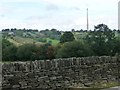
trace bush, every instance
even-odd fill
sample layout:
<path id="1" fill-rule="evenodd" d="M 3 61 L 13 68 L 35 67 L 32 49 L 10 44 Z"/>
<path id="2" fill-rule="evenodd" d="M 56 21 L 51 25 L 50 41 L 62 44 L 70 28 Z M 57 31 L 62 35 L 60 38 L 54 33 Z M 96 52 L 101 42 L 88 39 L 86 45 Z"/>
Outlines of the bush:
<path id="1" fill-rule="evenodd" d="M 45 38 L 39 38 L 38 41 L 41 42 L 47 42 L 47 39 Z"/>
<path id="2" fill-rule="evenodd" d="M 72 32 L 66 32 L 61 36 L 60 41 L 60 43 L 70 42 L 75 40 L 74 35 L 73 36 Z"/>
<path id="3" fill-rule="evenodd" d="M 94 53 L 92 51 L 87 44 L 79 41 L 74 41 L 72 42 L 68 42 L 64 44 L 63 45 L 58 51 L 56 57 L 59 58 L 63 58 L 76 57 L 83 57 L 90 56 Z"/>
<path id="4" fill-rule="evenodd" d="M 19 59 L 20 60 L 26 61 L 27 60 L 35 60 L 35 56 L 33 55 L 35 55 L 36 47 L 34 44 L 25 44 L 19 47 L 18 48 L 17 52 L 17 56 Z"/>

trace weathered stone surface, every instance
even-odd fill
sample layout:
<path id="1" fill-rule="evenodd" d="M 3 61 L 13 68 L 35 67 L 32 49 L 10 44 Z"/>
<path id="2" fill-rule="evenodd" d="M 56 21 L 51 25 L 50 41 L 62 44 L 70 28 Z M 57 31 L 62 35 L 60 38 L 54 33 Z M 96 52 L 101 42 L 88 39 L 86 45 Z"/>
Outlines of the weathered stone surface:
<path id="1" fill-rule="evenodd" d="M 108 56 L 99 57 L 95 56 L 97 57 L 75 58 L 60 59 L 48 60 L 39 60 L 23 62 L 13 62 L 6 64 L 7 63 L 3 63 L 2 68 L 3 68 L 2 73 L 3 78 L 2 79 L 2 84 L 3 90 L 4 90 L 5 87 L 8 90 L 50 90 L 56 90 L 54 89 L 60 90 L 64 90 L 64 88 L 75 87 L 94 87 L 95 83 L 103 82 L 103 83 L 111 81 L 118 82 L 120 75 L 119 69 L 120 63 L 119 65 L 120 59 L 119 57 L 106 57 Z"/>

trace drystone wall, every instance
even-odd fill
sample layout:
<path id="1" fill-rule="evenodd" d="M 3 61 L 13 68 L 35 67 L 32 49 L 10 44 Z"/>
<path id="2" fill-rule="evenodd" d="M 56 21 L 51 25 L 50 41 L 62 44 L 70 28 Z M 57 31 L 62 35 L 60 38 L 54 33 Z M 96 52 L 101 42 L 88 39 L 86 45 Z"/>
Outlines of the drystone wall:
<path id="1" fill-rule="evenodd" d="M 23 62 L 19 62 L 3 63 L 2 66 L 2 86 L 3 90 L 64 90 L 65 88 L 76 87 L 95 87 L 96 84 L 104 83 L 114 81 L 114 82 L 118 82 L 119 78 L 119 64 L 120 58 L 118 57 L 111 57 L 107 56 L 99 57 L 95 57 L 74 58 L 61 59 L 45 60 L 40 60 Z"/>

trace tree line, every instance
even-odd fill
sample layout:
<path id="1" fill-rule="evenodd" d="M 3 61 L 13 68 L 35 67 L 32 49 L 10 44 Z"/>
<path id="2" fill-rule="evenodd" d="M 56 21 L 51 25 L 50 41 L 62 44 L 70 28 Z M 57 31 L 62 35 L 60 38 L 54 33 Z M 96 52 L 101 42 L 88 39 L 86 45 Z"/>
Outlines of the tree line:
<path id="1" fill-rule="evenodd" d="M 18 47 L 8 41 L 7 39 L 3 38 L 2 47 L 3 61 L 19 61 L 36 60 L 44 60 L 49 59 L 62 58 L 79 57 L 97 56 L 113 56 L 117 54 L 120 54 L 120 39 L 118 35 L 116 38 L 115 33 L 115 32 L 110 29 L 109 28 L 107 25 L 103 24 L 98 24 L 100 25 L 95 26 L 93 31 L 90 31 L 88 34 L 85 39 L 81 40 L 76 40 L 72 32 L 68 31 L 69 32 L 64 32 L 64 33 L 62 36 L 61 34 L 60 43 L 54 46 L 49 43 L 38 45 L 34 44 L 25 44 Z"/>

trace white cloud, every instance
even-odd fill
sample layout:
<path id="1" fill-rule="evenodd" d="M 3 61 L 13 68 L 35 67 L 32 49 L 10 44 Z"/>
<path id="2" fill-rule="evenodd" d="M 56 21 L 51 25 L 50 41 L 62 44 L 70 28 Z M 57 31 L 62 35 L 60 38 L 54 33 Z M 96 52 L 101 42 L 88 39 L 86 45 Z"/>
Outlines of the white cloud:
<path id="1" fill-rule="evenodd" d="M 99 23 L 104 23 L 108 25 L 111 28 L 117 28 L 118 25 L 116 24 L 118 23 L 117 12 L 118 11 L 117 4 L 119 0 L 89 0 L 91 1 L 85 0 L 8 0 L 0 0 L 0 27 L 3 28 L 10 28 L 14 27 L 23 28 L 36 28 L 40 29 L 44 28 L 56 28 L 66 30 L 74 28 L 79 29 L 84 28 L 82 29 L 86 29 L 86 9 L 88 6 L 89 10 L 89 18 L 90 28 L 93 29 L 94 25 L 101 24 Z M 29 8 L 30 7 L 20 8 L 20 6 L 16 7 L 14 7 L 14 3 L 16 2 L 34 2 L 42 4 L 43 2 L 46 6 L 44 8 L 39 6 L 35 6 L 37 5 L 33 4 L 33 7 Z M 10 6 L 12 6 L 13 7 L 9 7 L 9 2 L 10 4 L 11 2 Z M 38 8 L 33 8 L 36 7 Z M 7 2 L 7 6 L 6 4 Z"/>
<path id="2" fill-rule="evenodd" d="M 78 18 L 74 21 L 75 23 L 75 25 L 86 25 L 86 17 L 80 17 L 82 18 Z"/>

